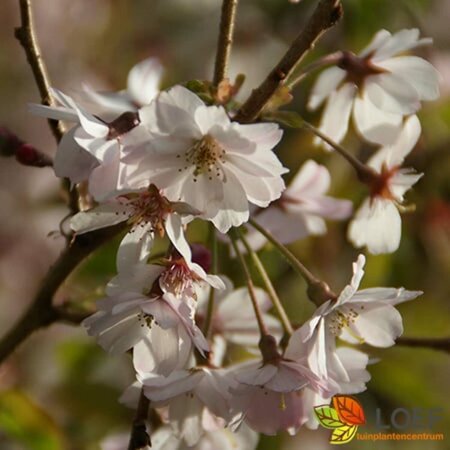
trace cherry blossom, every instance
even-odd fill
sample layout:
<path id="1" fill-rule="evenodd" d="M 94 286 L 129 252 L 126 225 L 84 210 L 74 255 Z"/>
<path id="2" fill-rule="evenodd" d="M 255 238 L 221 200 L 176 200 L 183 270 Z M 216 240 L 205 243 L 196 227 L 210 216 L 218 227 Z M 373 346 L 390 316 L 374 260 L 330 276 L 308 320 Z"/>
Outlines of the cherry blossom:
<path id="1" fill-rule="evenodd" d="M 133 347 L 133 361 L 136 369 L 168 374 L 176 368 L 184 367 L 188 360 L 193 344 L 202 354 L 210 348 L 194 320 L 195 300 L 185 296 L 176 297 L 173 293 L 161 291 L 159 280 L 164 270 L 162 267 L 139 262 L 129 267 L 110 283 L 107 290 L 108 297 L 97 302 L 99 310 L 83 322 L 90 336 L 96 336 L 98 343 L 106 350 L 115 354 L 122 353 Z"/>
<path id="2" fill-rule="evenodd" d="M 346 375 L 342 370 L 343 364 L 337 352 L 335 337 L 353 344 L 365 343 L 377 347 L 388 347 L 394 345 L 396 338 L 402 334 L 403 328 L 401 315 L 393 306 L 415 298 L 423 293 L 419 291 L 408 291 L 401 288 L 373 288 L 358 290 L 364 271 L 365 257 L 360 254 L 353 266 L 353 276 L 350 284 L 346 286 L 336 300 L 328 300 L 317 309 L 311 319 L 294 332 L 289 344 L 290 348 L 287 354 L 292 358 L 302 357 L 305 351 L 307 352 L 308 366 L 314 373 L 323 379 L 330 379 L 330 373 L 339 371 L 341 377 Z"/>
<path id="3" fill-rule="evenodd" d="M 288 244 L 311 235 L 321 235 L 326 233 L 325 219 L 341 220 L 346 218 L 352 213 L 352 205 L 350 201 L 337 199 L 324 195 L 330 186 L 330 174 L 326 168 L 312 160 L 307 160 L 300 169 L 280 198 L 274 202 L 266 209 L 258 210 L 253 214 L 253 218 L 279 240 L 282 244 Z M 245 237 L 254 250 L 260 249 L 266 242 L 265 237 L 255 229 L 251 228 Z"/>
<path id="4" fill-rule="evenodd" d="M 250 450 L 254 450 L 258 442 L 258 434 L 243 424 L 239 429 L 234 432 L 226 428 L 212 431 L 206 431 L 194 446 L 187 446 L 184 441 L 176 438 L 170 426 L 164 425 L 158 428 L 151 436 L 152 450 Z M 111 435 L 104 439 L 100 445 L 102 450 L 124 450 L 127 446 L 130 438 L 129 431 Z M 150 450 L 150 447 L 146 447 L 142 450 Z"/>
<path id="5" fill-rule="evenodd" d="M 264 207 L 281 195 L 285 185 L 281 176 L 286 170 L 271 149 L 281 140 L 282 132 L 275 123 L 266 123 L 243 125 L 231 121 L 223 106 L 207 106 L 193 93 L 181 86 L 176 86 L 160 94 L 155 101 L 140 111 L 141 124 L 129 136 L 133 140 L 134 132 L 142 136 L 142 128 L 148 131 L 148 141 L 137 150 L 134 145 L 125 146 L 125 161 L 136 168 L 128 178 L 134 187 L 141 187 L 150 181 L 162 189 L 171 201 L 184 201 L 201 212 L 201 218 L 212 221 L 221 232 L 227 232 L 231 226 L 238 226 L 248 220 L 249 214 L 248 202 Z"/>
<path id="6" fill-rule="evenodd" d="M 124 237 L 119 247 L 117 259 L 119 266 L 125 264 L 129 260 L 143 259 L 135 255 L 148 254 L 151 249 L 156 234 L 162 237 L 166 234 L 179 253 L 190 263 L 191 257 L 191 251 L 184 235 L 182 217 L 196 215 L 197 211 L 182 202 L 171 202 L 153 184 L 145 190 L 128 194 L 123 194 L 88 211 L 77 213 L 71 220 L 71 226 L 74 231 L 79 234 L 124 222 L 131 225 L 131 229 Z M 196 270 L 202 269 L 196 265 Z"/>
<path id="7" fill-rule="evenodd" d="M 370 379 L 370 375 L 366 368 L 369 361 L 368 355 L 358 350 L 348 347 L 339 347 L 336 351 L 337 360 L 341 364 L 329 369 L 329 376 L 338 386 L 337 394 L 356 394 L 366 390 L 366 384 Z M 320 393 L 306 387 L 303 394 L 303 399 L 306 411 L 309 411 L 308 421 L 304 425 L 310 429 L 317 429 L 319 424 L 314 413 L 314 407 L 330 403 L 332 397 L 323 397 Z M 291 350 L 287 349 L 286 354 Z"/>
<path id="8" fill-rule="evenodd" d="M 93 90 L 89 85 L 84 85 L 84 97 L 93 104 L 102 108 L 102 112 L 108 114 L 121 114 L 128 111 L 136 111 L 140 108 L 150 103 L 158 94 L 164 69 L 159 60 L 155 58 L 151 57 L 136 64 L 130 71 L 128 75 L 126 89 L 118 92 L 100 92 Z"/>
<path id="9" fill-rule="evenodd" d="M 59 177 L 68 177 L 74 184 L 85 180 L 89 180 L 89 191 L 97 201 L 101 201 L 116 195 L 127 186 L 127 173 L 131 168 L 121 162 L 122 138 L 140 123 L 139 115 L 135 112 L 125 112 L 111 122 L 106 122 L 86 111 L 70 97 L 55 89 L 52 94 L 62 106 L 31 105 L 30 109 L 35 114 L 53 119 L 69 121 L 77 124 L 64 135 L 58 147 L 54 163 L 55 174 Z M 138 133 L 134 133 L 135 144 L 141 141 Z"/>
<path id="10" fill-rule="evenodd" d="M 309 412 L 305 410 L 303 398 L 304 389 L 309 386 L 315 391 L 331 396 L 326 384 L 322 384 L 316 376 L 302 363 L 279 357 L 269 362 L 258 361 L 244 364 L 231 372 L 238 384 L 230 388 L 232 395 L 232 408 L 241 413 L 240 420 L 242 420 L 254 430 L 267 435 L 274 435 L 281 431 L 287 431 L 294 435 L 307 419 Z"/>
<path id="11" fill-rule="evenodd" d="M 402 130 L 397 139 L 392 145 L 383 147 L 368 161 L 368 165 L 374 169 L 378 175 L 371 182 L 370 187 L 371 191 L 370 196 L 362 204 L 356 213 L 348 228 L 348 239 L 357 247 L 366 246 L 369 252 L 374 254 L 394 252 L 399 247 L 401 236 L 401 217 L 399 211 L 403 209 L 402 205 L 404 195 L 424 174 L 415 173 L 413 169 L 401 168 L 404 159 L 413 149 L 420 135 L 421 129 L 419 119 L 415 116 L 411 116 L 406 120 Z"/>
<path id="12" fill-rule="evenodd" d="M 244 425 L 234 432 L 229 429 L 225 428 L 212 431 L 206 431 L 201 437 L 195 446 L 187 446 L 185 442 L 176 438 L 173 433 L 172 429 L 168 426 L 164 426 L 158 429 L 152 436 L 152 450 L 218 450 L 254 450 L 258 442 L 258 434 Z"/>
<path id="13" fill-rule="evenodd" d="M 206 431 L 213 431 L 224 427 L 231 418 L 229 403 L 230 394 L 228 392 L 229 383 L 223 371 L 200 367 L 189 370 L 174 371 L 167 377 L 143 374 L 138 374 L 138 378 L 142 383 L 145 394 L 156 407 L 168 406 L 168 419 L 176 437 L 185 441 L 188 446 L 195 445 Z"/>
<path id="14" fill-rule="evenodd" d="M 254 312 L 247 288 L 233 289 L 233 284 L 228 278 L 221 276 L 226 286 L 225 290 L 217 291 L 214 298 L 215 303 L 210 332 L 209 333 L 212 338 L 212 361 L 218 365 L 222 364 L 223 357 L 229 344 L 243 345 L 248 351 L 252 352 L 257 348 L 260 337 L 259 329 L 254 317 Z M 272 305 L 269 296 L 263 289 L 255 288 L 255 295 L 265 323 L 270 334 L 280 340 L 282 336 L 282 327 L 278 320 L 268 312 Z M 206 286 L 198 298 L 198 305 L 196 319 L 200 324 L 206 315 L 207 303 L 211 287 Z"/>
<path id="15" fill-rule="evenodd" d="M 391 144 L 397 135 L 402 124 L 403 117 L 415 113 L 420 107 L 421 101 L 438 99 L 439 93 L 439 75 L 432 65 L 420 57 L 404 55 L 404 52 L 432 42 L 429 38 L 419 38 L 419 29 L 405 29 L 393 34 L 381 29 L 374 37 L 368 46 L 357 55 L 350 52 L 344 52 L 337 65 L 327 69 L 319 76 L 310 96 L 308 107 L 314 111 L 328 98 L 320 124 L 320 130 L 334 141 L 341 142 L 347 133 L 349 120 L 352 115 L 356 128 L 366 140 L 381 144 Z M 329 148 L 324 142 L 317 138 L 316 142 Z"/>

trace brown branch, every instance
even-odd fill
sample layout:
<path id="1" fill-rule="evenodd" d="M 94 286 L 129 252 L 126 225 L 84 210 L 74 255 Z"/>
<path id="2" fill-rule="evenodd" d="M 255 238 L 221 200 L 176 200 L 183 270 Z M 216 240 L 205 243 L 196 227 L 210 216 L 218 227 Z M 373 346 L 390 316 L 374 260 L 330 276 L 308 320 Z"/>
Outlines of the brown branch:
<path id="1" fill-rule="evenodd" d="M 233 39 L 233 34 L 238 0 L 223 0 L 222 7 L 220 27 L 214 73 L 213 83 L 216 88 L 219 84 L 226 76 L 231 50 Z"/>
<path id="2" fill-rule="evenodd" d="M 420 347 L 433 349 L 442 351 L 450 353 L 450 337 L 442 338 L 423 338 L 405 337 L 401 337 L 396 340 L 396 344 L 398 345 L 412 347 Z"/>
<path id="3" fill-rule="evenodd" d="M 35 34 L 31 5 L 31 0 L 19 0 L 21 20 L 21 26 L 15 29 L 15 37 L 18 39 L 24 50 L 29 64 L 31 68 L 38 88 L 40 93 L 42 104 L 50 106 L 53 104 L 52 97 L 50 93 L 50 83 L 46 68 L 42 58 Z M 62 125 L 59 121 L 49 119 L 49 125 L 56 140 L 60 141 L 64 132 Z"/>
<path id="4" fill-rule="evenodd" d="M 63 314 L 60 307 L 54 307 L 52 303 L 54 295 L 65 280 L 80 263 L 89 255 L 102 245 L 113 237 L 125 227 L 121 224 L 115 226 L 76 236 L 71 245 L 64 250 L 56 262 L 49 270 L 42 282 L 41 287 L 28 308 L 22 317 L 16 324 L 3 338 L 0 342 L 0 363 L 14 351 L 16 347 L 32 334 L 35 331 L 59 320 L 65 320 L 74 319 L 73 315 L 66 312 Z M 76 318 L 80 319 L 81 315 Z"/>
<path id="5" fill-rule="evenodd" d="M 139 450 L 147 446 L 151 446 L 151 440 L 149 435 L 147 432 L 146 422 L 147 422 L 150 403 L 149 399 L 144 395 L 144 390 L 142 388 L 136 412 L 136 415 L 133 421 L 128 450 Z"/>
<path id="6" fill-rule="evenodd" d="M 51 106 L 54 104 L 50 91 L 51 85 L 47 71 L 37 40 L 35 31 L 31 5 L 31 0 L 19 0 L 21 22 L 21 26 L 15 29 L 15 36 L 22 46 L 25 52 L 27 60 L 32 70 L 35 81 L 41 97 L 41 104 Z M 67 203 L 69 208 L 72 213 L 76 213 L 79 209 L 78 204 L 78 193 L 76 188 L 70 190 L 70 180 L 64 179 L 62 183 L 62 187 L 67 193 Z M 59 143 L 65 131 L 62 123 L 56 120 L 48 119 L 49 126 L 58 144 Z"/>
<path id="7" fill-rule="evenodd" d="M 340 0 L 320 0 L 314 12 L 304 28 L 293 42 L 291 46 L 275 67 L 259 87 L 254 90 L 250 96 L 238 111 L 234 119 L 239 122 L 246 123 L 254 121 L 260 114 L 265 106 L 279 87 L 281 87 L 297 65 L 312 48 L 317 40 L 321 37 L 323 33 L 333 26 L 339 21 L 343 14 L 343 9 Z"/>

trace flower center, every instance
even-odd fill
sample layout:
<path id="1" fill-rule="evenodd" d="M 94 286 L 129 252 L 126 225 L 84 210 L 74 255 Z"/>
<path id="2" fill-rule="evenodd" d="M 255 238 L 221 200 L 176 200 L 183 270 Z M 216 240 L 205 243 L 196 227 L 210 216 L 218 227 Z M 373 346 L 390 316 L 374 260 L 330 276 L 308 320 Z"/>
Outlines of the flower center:
<path id="1" fill-rule="evenodd" d="M 359 87 L 361 87 L 366 77 L 373 75 L 384 73 L 387 71 L 379 67 L 372 63 L 371 58 L 372 55 L 369 55 L 364 58 L 360 58 L 351 52 L 344 51 L 341 59 L 337 65 L 342 69 L 347 71 L 347 75 L 346 80 L 354 83 Z"/>
<path id="2" fill-rule="evenodd" d="M 374 177 L 370 184 L 370 194 L 371 198 L 377 197 L 381 197 L 386 199 L 393 200 L 394 197 L 390 190 L 390 180 L 395 174 L 398 170 L 398 167 L 394 167 L 389 170 L 384 164 L 381 169 L 381 172 L 378 176 Z"/>
<path id="3" fill-rule="evenodd" d="M 129 223 L 135 226 L 143 226 L 144 224 L 151 223 L 151 232 L 157 232 L 159 236 L 163 237 L 165 233 L 164 225 L 166 217 L 172 210 L 171 203 L 166 197 L 162 196 L 156 186 L 152 185 L 146 191 L 128 199 L 127 201 L 128 205 L 132 207 L 132 212 L 130 215 L 128 223 Z"/>
<path id="4" fill-rule="evenodd" d="M 170 262 L 167 268 L 160 276 L 159 281 L 162 288 L 178 297 L 184 294 L 195 298 L 195 290 L 194 286 L 197 278 L 193 272 L 188 267 L 183 258 L 178 258 Z"/>
<path id="5" fill-rule="evenodd" d="M 330 331 L 333 335 L 338 336 L 340 335 L 343 329 L 344 329 L 351 335 L 360 343 L 364 343 L 364 339 L 357 335 L 349 326 L 354 323 L 360 314 L 351 308 L 345 313 L 340 310 L 336 310 L 331 313 L 330 318 L 328 325 Z M 365 307 L 361 306 L 360 308 L 362 309 Z"/>
<path id="6" fill-rule="evenodd" d="M 223 170 L 221 165 L 225 163 L 225 151 L 217 141 L 213 137 L 206 135 L 200 140 L 194 143 L 194 145 L 184 154 L 186 163 L 185 170 L 190 166 L 194 166 L 194 182 L 196 182 L 199 175 L 204 174 L 208 176 L 209 180 L 212 180 L 214 176 L 223 180 L 224 176 Z M 177 159 L 181 157 L 181 155 L 177 155 Z M 181 171 L 184 169 L 178 169 Z"/>

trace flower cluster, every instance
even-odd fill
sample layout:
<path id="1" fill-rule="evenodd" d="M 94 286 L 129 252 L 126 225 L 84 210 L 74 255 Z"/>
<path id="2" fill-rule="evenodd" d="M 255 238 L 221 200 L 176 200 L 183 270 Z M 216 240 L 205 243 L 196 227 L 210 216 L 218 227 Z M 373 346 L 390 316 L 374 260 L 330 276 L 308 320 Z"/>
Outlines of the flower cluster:
<path id="1" fill-rule="evenodd" d="M 108 283 L 104 298 L 97 302 L 98 311 L 84 321 L 84 326 L 105 350 L 115 354 L 131 351 L 137 380 L 122 399 L 135 408 L 137 392 L 146 397 L 165 425 L 155 433 L 155 448 L 207 448 L 226 449 L 232 432 L 238 449 L 256 446 L 255 432 L 272 435 L 284 430 L 294 435 L 301 426 L 316 427 L 312 407 L 330 401 L 334 394 L 362 392 L 370 376 L 367 371 L 368 355 L 355 347 L 337 346 L 338 341 L 382 347 L 391 346 L 402 332 L 402 319 L 394 305 L 417 297 L 422 292 L 391 288 L 359 289 L 365 258 L 361 254 L 354 266 L 351 282 L 337 297 L 329 290 L 315 298 L 317 309 L 311 318 L 295 330 L 287 322 L 270 281 L 265 280 L 265 290 L 254 287 L 241 250 L 246 250 L 259 262 L 256 252 L 270 239 L 277 247 L 326 232 L 326 219 L 343 220 L 352 215 L 352 202 L 327 196 L 332 177 L 326 167 L 310 159 L 303 164 L 286 189 L 283 175 L 288 172 L 275 152 L 284 133 L 274 121 L 243 124 L 234 121 L 233 101 L 228 104 L 205 100 L 181 84 L 158 92 L 162 70 L 157 60 L 148 59 L 131 70 L 126 91 L 103 95 L 86 86 L 78 101 L 56 90 L 52 91 L 60 106 L 31 106 L 34 113 L 73 124 L 59 145 L 54 166 L 57 176 L 69 178 L 73 185 L 85 183 L 96 205 L 71 217 L 71 226 L 76 235 L 119 224 L 124 232 L 116 257 L 117 275 Z M 340 142 L 347 132 L 351 114 L 359 134 L 381 146 L 366 165 L 370 195 L 351 220 L 347 237 L 357 247 L 366 246 L 370 253 L 394 252 L 400 244 L 403 194 L 423 176 L 400 166 L 419 139 L 421 128 L 416 113 L 422 101 L 438 97 L 437 73 L 424 59 L 399 53 L 430 42 L 419 38 L 417 30 L 405 30 L 393 35 L 382 29 L 359 55 L 344 51 L 335 66 L 320 74 L 308 103 L 314 110 L 328 98 L 319 130 L 330 138 Z M 194 219 L 210 222 L 211 236 L 228 233 L 234 248 L 232 255 L 240 257 L 249 288 L 238 288 L 215 267 L 212 274 L 205 250 L 188 242 L 186 231 Z M 239 362 L 229 357 L 232 346 L 244 347 L 250 359 Z M 167 238 L 167 251 L 156 254 L 155 242 Z M 270 314 L 273 305 L 279 317 Z"/>

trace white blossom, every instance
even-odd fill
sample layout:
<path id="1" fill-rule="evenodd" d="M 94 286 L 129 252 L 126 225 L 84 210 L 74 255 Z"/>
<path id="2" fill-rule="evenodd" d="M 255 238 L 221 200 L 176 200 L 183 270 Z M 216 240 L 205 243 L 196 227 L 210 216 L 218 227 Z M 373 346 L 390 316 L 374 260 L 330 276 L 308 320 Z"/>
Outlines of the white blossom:
<path id="1" fill-rule="evenodd" d="M 201 212 L 202 218 L 213 222 L 221 232 L 225 232 L 232 226 L 238 226 L 248 220 L 249 214 L 248 202 L 264 207 L 281 195 L 285 185 L 281 176 L 286 170 L 271 149 L 281 140 L 282 132 L 275 123 L 266 123 L 243 125 L 231 121 L 223 106 L 206 106 L 197 96 L 181 86 L 175 86 L 166 92 L 162 92 L 152 104 L 142 109 L 140 113 L 142 124 L 128 135 L 133 139 L 133 133 L 142 134 L 142 128 L 148 131 L 147 141 L 138 152 L 133 144 L 129 148 L 129 154 L 123 159 L 135 167 L 129 179 L 134 187 L 141 187 L 150 181 L 162 189 L 171 201 L 184 201 Z"/>
<path id="2" fill-rule="evenodd" d="M 404 158 L 412 151 L 420 135 L 421 129 L 419 119 L 415 116 L 411 116 L 406 121 L 397 139 L 392 145 L 383 147 L 368 161 L 368 165 L 374 169 L 379 176 L 372 182 L 370 197 L 365 200 L 356 213 L 348 228 L 348 239 L 357 247 L 366 246 L 370 253 L 376 254 L 394 252 L 399 246 L 401 238 L 401 217 L 399 211 L 402 207 L 404 194 L 421 178 L 423 174 L 414 172 L 414 170 L 406 168 L 401 168 Z"/>
<path id="3" fill-rule="evenodd" d="M 326 167 L 318 164 L 312 160 L 308 160 L 303 165 L 282 195 L 266 209 L 257 210 L 252 216 L 255 220 L 283 244 L 288 244 L 311 235 L 321 235 L 326 233 L 325 219 L 341 220 L 347 218 L 352 212 L 352 203 L 347 200 L 336 199 L 325 195 L 330 186 L 330 175 Z M 250 228 L 246 238 L 253 249 L 258 251 L 266 242 L 266 238 L 254 228 Z"/>
<path id="4" fill-rule="evenodd" d="M 345 373 L 344 366 L 337 352 L 335 339 L 338 338 L 353 344 L 365 343 L 377 347 L 388 347 L 394 345 L 396 338 L 402 334 L 403 328 L 401 315 L 393 306 L 402 302 L 414 299 L 423 293 L 419 291 L 408 291 L 401 288 L 371 288 L 357 291 L 364 273 L 363 268 L 366 259 L 363 255 L 359 255 L 357 262 L 353 264 L 353 276 L 350 284 L 346 286 L 336 300 L 328 300 L 317 309 L 311 319 L 304 324 L 292 336 L 286 353 L 291 358 L 302 358 L 307 351 L 308 367 L 317 375 L 323 379 L 330 379 L 330 372 L 340 373 L 339 378 L 344 379 L 349 377 Z"/>
<path id="5" fill-rule="evenodd" d="M 135 111 L 151 102 L 155 98 L 158 93 L 164 69 L 158 59 L 150 57 L 136 64 L 130 71 L 128 75 L 126 89 L 118 92 L 98 92 L 92 89 L 90 86 L 84 85 L 84 97 L 91 103 L 100 107 L 103 113 L 110 114 L 120 114 L 127 111 Z"/>
<path id="6" fill-rule="evenodd" d="M 182 370 L 173 372 L 167 377 L 143 374 L 138 374 L 138 378 L 142 383 L 145 395 L 149 398 L 155 407 L 168 406 L 168 420 L 176 437 L 185 441 L 188 446 L 195 445 L 206 431 L 213 431 L 223 428 L 231 419 L 229 401 L 230 395 L 228 391 L 229 384 L 223 372 L 218 370 L 200 367 L 189 370 Z"/>
<path id="7" fill-rule="evenodd" d="M 420 107 L 421 101 L 438 99 L 439 93 L 439 75 L 432 65 L 420 57 L 406 55 L 402 54 L 408 50 L 433 42 L 428 38 L 419 39 L 419 29 L 404 29 L 392 35 L 386 30 L 379 31 L 368 46 L 357 55 L 345 51 L 338 65 L 325 69 L 318 78 L 310 96 L 308 107 L 313 110 L 317 108 L 327 99 L 320 125 L 320 130 L 336 142 L 341 142 L 347 133 L 350 116 L 352 116 L 357 130 L 368 140 L 380 144 L 391 144 L 397 135 L 402 124 L 403 117 L 415 113 Z M 316 142 L 329 148 L 330 147 L 318 138 Z"/>
<path id="8" fill-rule="evenodd" d="M 234 289 L 231 281 L 227 278 L 222 276 L 226 289 L 215 292 L 213 315 L 209 334 L 212 338 L 212 356 L 214 364 L 221 365 L 225 353 L 229 344 L 241 345 L 253 353 L 257 347 L 260 337 L 259 327 L 256 321 L 252 304 L 247 288 L 240 288 Z M 267 293 L 263 289 L 255 287 L 254 292 L 265 324 L 270 334 L 278 340 L 282 338 L 282 328 L 280 322 L 268 312 L 273 306 Z M 211 288 L 206 286 L 198 298 L 197 317 L 204 321 L 207 311 L 207 305 Z"/>
<path id="9" fill-rule="evenodd" d="M 326 383 L 322 383 L 309 369 L 300 362 L 279 357 L 269 362 L 258 361 L 247 363 L 230 370 L 238 384 L 229 388 L 232 395 L 232 404 L 233 410 L 240 413 L 240 420 L 242 420 L 254 430 L 267 435 L 274 435 L 281 431 L 288 431 L 292 436 L 306 422 L 309 412 L 305 410 L 303 399 L 303 391 L 308 385 L 316 392 L 320 392 L 324 395 L 332 395 L 328 390 Z"/>
<path id="10" fill-rule="evenodd" d="M 130 167 L 121 162 L 122 152 L 122 138 L 139 123 L 139 114 L 134 112 L 126 112 L 111 122 L 106 122 L 86 111 L 70 97 L 53 88 L 52 93 L 61 106 L 30 105 L 30 109 L 34 113 L 51 119 L 68 121 L 76 124 L 63 137 L 58 147 L 54 163 L 55 174 L 59 177 L 68 177 L 74 184 L 85 180 L 89 181 L 89 191 L 96 200 L 101 201 L 116 195 L 127 186 L 127 173 Z M 142 139 L 136 131 L 133 135 L 133 141 L 135 145 Z M 129 145 L 132 138 L 128 138 Z"/>
<path id="11" fill-rule="evenodd" d="M 177 296 L 169 292 L 163 292 L 159 285 L 159 279 L 165 268 L 139 262 L 127 268 L 108 285 L 107 297 L 97 302 L 99 309 L 96 313 L 83 321 L 89 335 L 96 336 L 98 343 L 106 350 L 115 354 L 121 353 L 133 348 L 133 359 L 136 370 L 151 371 L 167 375 L 175 369 L 184 367 L 189 359 L 193 345 L 203 354 L 209 350 L 208 343 L 195 323 L 194 318 L 196 304 L 194 299 L 186 296 Z"/>

